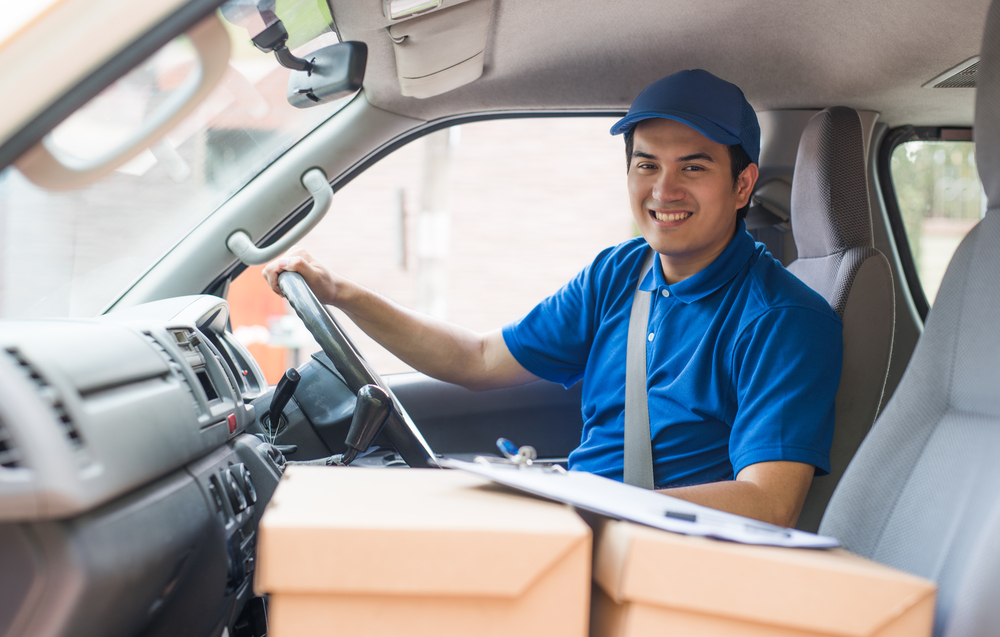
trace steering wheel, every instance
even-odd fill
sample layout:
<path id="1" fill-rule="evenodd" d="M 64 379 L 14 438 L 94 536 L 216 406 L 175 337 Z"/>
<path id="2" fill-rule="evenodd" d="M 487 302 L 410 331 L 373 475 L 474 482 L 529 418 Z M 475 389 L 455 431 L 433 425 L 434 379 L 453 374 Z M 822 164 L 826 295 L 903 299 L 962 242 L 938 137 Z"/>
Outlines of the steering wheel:
<path id="1" fill-rule="evenodd" d="M 341 374 L 350 390 L 356 394 L 361 387 L 371 384 L 380 386 L 391 399 L 393 408 L 384 426 L 383 432 L 406 463 L 412 467 L 436 467 L 433 452 L 401 404 L 390 389 L 373 369 L 368 365 L 335 319 L 318 300 L 301 275 L 297 272 L 285 271 L 278 275 L 278 284 L 288 302 Z"/>

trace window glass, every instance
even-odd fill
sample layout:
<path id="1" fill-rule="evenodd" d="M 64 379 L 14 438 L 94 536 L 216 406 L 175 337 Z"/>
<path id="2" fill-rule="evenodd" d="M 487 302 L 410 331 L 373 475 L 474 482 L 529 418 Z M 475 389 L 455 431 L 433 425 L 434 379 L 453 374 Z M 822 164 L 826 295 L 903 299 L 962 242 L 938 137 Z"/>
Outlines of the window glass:
<path id="1" fill-rule="evenodd" d="M 225 22 L 231 41 L 231 57 L 224 77 L 200 105 L 157 143 L 96 183 L 70 191 L 48 191 L 28 181 L 13 165 L 0 171 L 0 318 L 92 316 L 100 312 L 185 235 L 285 151 L 345 105 L 350 98 L 304 110 L 291 106 L 285 97 L 289 71 L 279 66 L 274 56 L 257 50 L 249 41 L 246 30 Z M 53 131 L 44 141 L 56 152 L 80 160 L 92 159 L 112 149 L 129 136 L 194 70 L 195 58 L 191 44 L 182 35 L 100 93 Z M 300 55 L 337 42 L 336 34 L 328 30 L 293 51 Z"/>
<path id="2" fill-rule="evenodd" d="M 921 285 L 929 305 L 933 303 L 948 264 L 962 239 L 985 214 L 986 198 L 976 169 L 974 144 L 970 141 L 910 141 L 896 146 L 891 157 L 891 175 L 909 246 Z"/>
<path id="3" fill-rule="evenodd" d="M 585 267 L 600 250 L 635 236 L 628 202 L 623 141 L 608 132 L 613 120 L 605 118 L 502 119 L 465 125 L 427 135 L 390 154 L 335 194 L 331 211 L 301 244 L 342 275 L 375 290 L 401 304 L 485 333 L 520 317 Z M 250 268 L 232 283 L 228 297 L 235 336 L 248 345 L 273 384 L 287 367 L 300 362 L 318 348 L 282 300 L 266 289 L 258 267 Z M 410 369 L 357 330 L 348 319 L 337 316 L 366 357 L 381 374 Z"/>

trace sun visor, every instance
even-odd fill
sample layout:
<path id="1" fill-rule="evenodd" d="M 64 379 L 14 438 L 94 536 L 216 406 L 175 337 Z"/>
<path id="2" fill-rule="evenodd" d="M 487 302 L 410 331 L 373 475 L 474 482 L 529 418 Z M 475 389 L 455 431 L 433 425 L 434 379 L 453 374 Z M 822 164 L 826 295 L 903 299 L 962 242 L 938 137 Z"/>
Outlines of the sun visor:
<path id="1" fill-rule="evenodd" d="M 393 42 L 397 73 L 402 95 L 423 99 L 444 93 L 474 81 L 482 75 L 492 0 L 470 0 L 461 4 L 390 26 L 387 30 Z"/>

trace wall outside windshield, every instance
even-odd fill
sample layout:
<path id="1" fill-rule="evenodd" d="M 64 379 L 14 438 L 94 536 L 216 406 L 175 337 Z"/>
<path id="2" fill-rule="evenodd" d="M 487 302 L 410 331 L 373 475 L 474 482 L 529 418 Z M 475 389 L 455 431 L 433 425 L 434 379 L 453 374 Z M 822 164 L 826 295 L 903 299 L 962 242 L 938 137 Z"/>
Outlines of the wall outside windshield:
<path id="1" fill-rule="evenodd" d="M 328 215 L 301 244 L 338 273 L 376 290 L 401 304 L 485 333 L 520 317 L 591 262 L 600 250 L 635 236 L 627 195 L 623 140 L 610 135 L 611 118 L 504 119 L 470 124 L 430 134 L 403 147 L 364 172 L 336 194 Z M 297 364 L 318 348 L 285 304 L 264 285 L 259 268 L 250 268 L 233 282 L 228 296 L 235 335 L 249 346 L 273 384 L 288 366 Z M 376 344 L 345 318 L 341 321 L 364 354 L 380 373 L 408 371 L 408 367 Z"/>
<path id="2" fill-rule="evenodd" d="M 345 100 L 301 111 L 288 104 L 285 94 L 289 71 L 279 66 L 273 56 L 260 52 L 250 44 L 246 31 L 226 23 L 233 47 L 229 67 L 216 89 L 163 139 L 97 183 L 67 192 L 53 192 L 34 186 L 13 165 L 0 172 L 0 318 L 25 318 L 95 316 L 182 238 L 287 149 L 345 105 Z M 180 37 L 113 84 L 58 126 L 48 140 L 65 154 L 82 160 L 98 156 L 129 136 L 192 71 L 194 60 L 188 41 Z M 327 32 L 296 51 L 300 54 L 336 42 L 336 35 Z"/>

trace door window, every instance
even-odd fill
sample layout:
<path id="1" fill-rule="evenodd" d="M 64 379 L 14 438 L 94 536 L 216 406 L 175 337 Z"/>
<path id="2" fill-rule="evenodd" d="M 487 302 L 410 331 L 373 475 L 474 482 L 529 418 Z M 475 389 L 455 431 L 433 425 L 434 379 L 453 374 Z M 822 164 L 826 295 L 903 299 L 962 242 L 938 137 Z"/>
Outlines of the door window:
<path id="1" fill-rule="evenodd" d="M 913 140 L 900 144 L 891 152 L 890 171 L 899 211 L 913 265 L 928 306 L 932 305 L 949 262 L 963 238 L 985 214 L 986 198 L 976 168 L 974 143 L 970 141 Z"/>
<path id="2" fill-rule="evenodd" d="M 623 139 L 609 135 L 611 118 L 543 118 L 497 120 L 467 124 L 425 135 L 387 156 L 336 193 L 329 214 L 300 244 L 339 273 L 403 305 L 485 333 L 518 318 L 573 277 L 603 249 L 636 235 L 627 197 Z M 276 382 L 285 368 L 297 364 L 318 348 L 285 303 L 266 288 L 258 267 L 248 269 L 230 285 L 229 298 L 234 334 L 249 346 L 271 383 Z M 409 371 L 408 367 L 364 335 L 340 314 L 338 320 L 379 373 Z"/>

